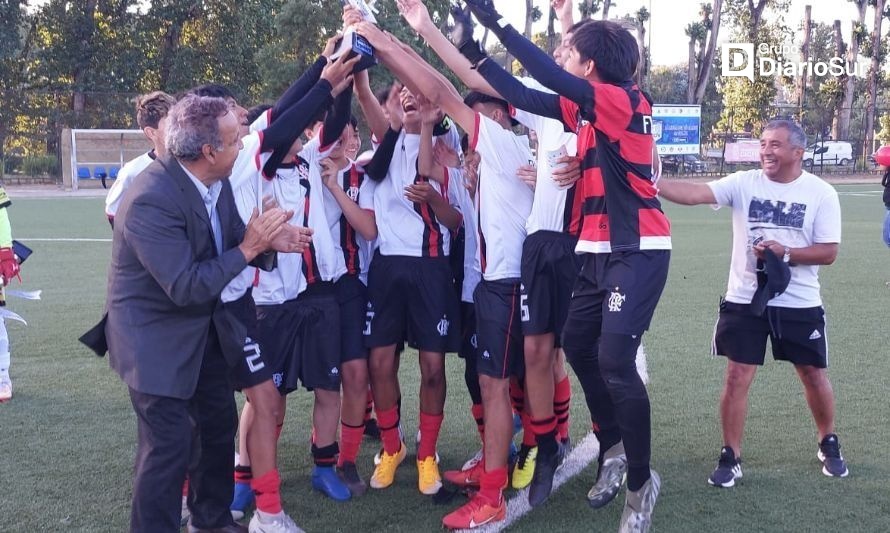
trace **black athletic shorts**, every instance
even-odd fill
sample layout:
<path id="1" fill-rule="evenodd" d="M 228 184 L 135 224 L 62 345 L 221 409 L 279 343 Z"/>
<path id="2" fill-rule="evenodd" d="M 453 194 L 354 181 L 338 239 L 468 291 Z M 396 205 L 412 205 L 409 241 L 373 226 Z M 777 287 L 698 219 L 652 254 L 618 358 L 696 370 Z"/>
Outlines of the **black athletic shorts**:
<path id="1" fill-rule="evenodd" d="M 411 346 L 419 350 L 433 352 L 457 352 L 460 346 L 459 304 L 454 289 L 452 271 L 447 257 L 440 258 L 397 256 L 384 256 L 378 250 L 370 266 L 368 288 L 369 302 L 366 315 L 365 346 L 371 348 L 390 345 L 405 341 Z"/>
<path id="2" fill-rule="evenodd" d="M 583 266 L 574 289 L 566 322 L 563 332 L 563 346 L 580 346 L 597 342 L 602 332 L 626 335 L 642 335 L 648 328 L 666 282 L 670 256 L 670 250 L 648 250 L 642 251 L 584 254 Z"/>
<path id="3" fill-rule="evenodd" d="M 750 309 L 750 305 L 722 301 L 712 344 L 712 354 L 725 356 L 734 362 L 753 365 L 764 365 L 767 338 L 769 338 L 774 359 L 788 361 L 796 365 L 805 365 L 826 369 L 828 362 L 827 337 L 825 326 L 824 311 L 823 307 L 801 308 L 768 307 L 762 316 L 755 316 Z"/>
<path id="4" fill-rule="evenodd" d="M 238 363 L 231 370 L 230 378 L 236 391 L 252 387 L 272 378 L 273 372 L 272 367 L 266 363 L 265 357 L 257 341 L 257 325 L 256 308 L 250 290 L 238 300 L 222 304 L 229 322 L 228 333 L 238 336 L 240 346 L 239 352 L 240 358 Z M 239 347 L 233 345 L 233 350 Z"/>
<path id="5" fill-rule="evenodd" d="M 477 329 L 476 323 L 475 304 L 467 302 L 461 302 L 461 318 L 460 322 L 461 326 L 461 347 L 458 353 L 459 357 L 466 359 L 475 358 L 477 354 L 476 350 L 478 346 Z"/>
<path id="6" fill-rule="evenodd" d="M 339 310 L 332 282 L 318 282 L 310 286 L 294 300 L 290 300 L 278 305 L 257 306 L 258 329 L 257 336 L 267 362 L 273 369 L 273 379 L 278 390 L 283 395 L 298 389 L 300 382 L 308 390 L 318 389 L 340 391 L 340 329 Z"/>
<path id="7" fill-rule="evenodd" d="M 578 237 L 565 233 L 550 231 L 537 231 L 527 237 L 523 245 L 521 268 L 522 294 L 522 330 L 525 335 L 555 334 L 557 346 L 560 346 L 560 337 L 566 318 L 573 288 L 581 268 L 582 258 L 574 252 Z"/>
<path id="8" fill-rule="evenodd" d="M 474 298 L 476 313 L 478 346 L 477 351 L 477 367 L 479 374 L 501 379 L 523 376 L 524 364 L 523 337 L 520 320 L 520 281 L 516 279 L 491 281 L 482 280 L 477 286 L 474 292 Z"/>
<path id="9" fill-rule="evenodd" d="M 340 311 L 341 349 L 341 362 L 345 362 L 360 359 L 367 359 L 368 351 L 364 344 L 364 334 L 366 323 L 366 315 L 368 302 L 367 295 L 367 289 L 364 283 L 355 275 L 344 274 L 334 285 L 336 296 Z"/>

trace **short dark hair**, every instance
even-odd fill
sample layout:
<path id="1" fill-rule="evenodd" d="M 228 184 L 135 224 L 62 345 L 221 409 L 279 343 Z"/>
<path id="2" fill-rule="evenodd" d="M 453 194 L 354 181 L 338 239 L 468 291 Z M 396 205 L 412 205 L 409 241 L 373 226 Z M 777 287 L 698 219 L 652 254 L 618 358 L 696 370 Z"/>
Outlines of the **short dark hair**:
<path id="1" fill-rule="evenodd" d="M 272 105 L 268 104 L 260 104 L 250 108 L 247 112 L 247 123 L 251 124 L 257 120 L 261 115 L 273 107 Z"/>
<path id="2" fill-rule="evenodd" d="M 173 97 L 166 93 L 161 91 L 156 91 L 140 96 L 136 102 L 136 109 L 137 123 L 140 128 L 158 128 L 160 120 L 164 118 L 176 101 Z"/>
<path id="3" fill-rule="evenodd" d="M 471 91 L 464 97 L 464 104 L 468 107 L 472 108 L 475 104 L 493 104 L 503 109 L 504 112 L 509 113 L 509 104 L 504 100 L 476 91 Z"/>
<path id="4" fill-rule="evenodd" d="M 189 89 L 186 94 L 193 94 L 198 96 L 213 97 L 236 100 L 235 95 L 225 86 L 217 84 L 205 84 Z"/>
<path id="5" fill-rule="evenodd" d="M 575 23 L 568 29 L 566 33 L 574 34 L 578 29 L 593 21 L 590 19 L 583 19 L 580 21 Z"/>
<path id="6" fill-rule="evenodd" d="M 595 69 L 599 77 L 603 82 L 616 84 L 630 80 L 636 71 L 640 60 L 640 53 L 636 39 L 631 34 L 626 27 L 612 21 L 594 20 L 582 25 L 572 35 L 572 44 L 583 60 L 593 60 L 595 64 Z"/>

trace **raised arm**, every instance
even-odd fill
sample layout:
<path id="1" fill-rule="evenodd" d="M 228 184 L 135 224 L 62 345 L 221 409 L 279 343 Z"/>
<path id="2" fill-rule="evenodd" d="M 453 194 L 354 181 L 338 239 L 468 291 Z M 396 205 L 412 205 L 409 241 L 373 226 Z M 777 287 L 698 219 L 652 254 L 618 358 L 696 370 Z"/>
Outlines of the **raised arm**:
<path id="1" fill-rule="evenodd" d="M 388 123 L 383 109 L 372 90 L 370 85 L 368 69 L 359 72 L 354 75 L 354 94 L 357 100 L 371 132 L 377 140 L 381 140 L 388 128 Z"/>
<path id="2" fill-rule="evenodd" d="M 559 95 L 536 90 L 528 88 L 508 73 L 494 61 L 490 59 L 486 59 L 479 65 L 478 70 L 506 101 L 515 107 L 536 115 L 537 115 L 562 121 L 562 112 Z"/>
<path id="3" fill-rule="evenodd" d="M 377 238 L 377 229 L 375 217 L 373 211 L 363 209 L 348 196 L 338 181 L 340 171 L 337 167 L 336 163 L 329 158 L 320 160 L 321 174 L 325 186 L 336 200 L 348 223 L 367 241 L 372 241 Z"/>
<path id="4" fill-rule="evenodd" d="M 550 5 L 555 11 L 558 20 L 560 24 L 560 30 L 563 37 L 566 35 L 574 24 L 573 13 L 573 0 L 551 0 Z"/>
<path id="5" fill-rule="evenodd" d="M 441 122 L 442 116 L 441 111 L 424 97 L 417 94 L 416 99 L 420 108 L 422 120 L 419 149 L 418 154 L 418 173 L 444 185 L 444 175 L 448 170 L 436 163 L 434 152 L 434 148 L 435 140 L 433 136 L 433 132 L 435 125 Z"/>
<path id="6" fill-rule="evenodd" d="M 399 11 L 408 23 L 424 40 L 469 89 L 500 98 L 500 96 L 479 73 L 474 70 L 471 64 L 460 52 L 457 47 L 466 42 L 472 40 L 473 27 L 469 13 L 454 5 L 451 11 L 455 24 L 451 34 L 452 41 L 445 37 L 434 24 L 426 7 L 421 0 L 397 0 Z"/>
<path id="7" fill-rule="evenodd" d="M 717 200 L 711 187 L 703 183 L 692 183 L 673 178 L 666 178 L 662 177 L 657 184 L 659 197 L 660 196 L 672 202 L 684 205 L 717 204 Z"/>
<path id="8" fill-rule="evenodd" d="M 491 0 L 466 0 L 467 5 L 480 23 L 491 30 L 500 40 L 507 50 L 521 62 L 531 76 L 550 89 L 582 106 L 589 104 L 591 89 L 588 82 L 567 72 L 557 65 L 550 56 L 527 39 L 503 19 L 493 6 Z"/>
<path id="9" fill-rule="evenodd" d="M 351 113 L 352 93 L 351 86 L 338 95 L 335 99 L 333 108 L 326 116 L 321 134 L 320 144 L 322 151 L 337 141 L 342 134 L 344 129 L 348 123 Z"/>

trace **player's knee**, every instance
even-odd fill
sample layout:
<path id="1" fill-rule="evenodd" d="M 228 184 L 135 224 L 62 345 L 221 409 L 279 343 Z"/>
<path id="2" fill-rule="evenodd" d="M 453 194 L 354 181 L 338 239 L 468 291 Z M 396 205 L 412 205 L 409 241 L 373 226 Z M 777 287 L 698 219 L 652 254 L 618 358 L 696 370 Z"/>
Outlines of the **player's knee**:
<path id="1" fill-rule="evenodd" d="M 368 384 L 368 367 L 367 362 L 363 359 L 346 362 L 341 365 L 341 377 L 344 394 L 350 393 L 365 395 Z"/>
<path id="2" fill-rule="evenodd" d="M 756 366 L 736 363 L 730 363 L 727 367 L 726 373 L 725 386 L 726 391 L 730 394 L 746 394 L 756 371 Z"/>
<path id="3" fill-rule="evenodd" d="M 641 339 L 637 336 L 609 333 L 603 333 L 600 341 L 598 362 L 600 370 L 607 383 L 611 380 L 625 380 L 639 377 L 636 372 L 636 353 Z"/>
<path id="4" fill-rule="evenodd" d="M 438 389 L 445 386 L 445 376 L 444 367 L 435 365 L 423 365 L 421 371 L 421 382 L 422 386 L 428 389 Z"/>

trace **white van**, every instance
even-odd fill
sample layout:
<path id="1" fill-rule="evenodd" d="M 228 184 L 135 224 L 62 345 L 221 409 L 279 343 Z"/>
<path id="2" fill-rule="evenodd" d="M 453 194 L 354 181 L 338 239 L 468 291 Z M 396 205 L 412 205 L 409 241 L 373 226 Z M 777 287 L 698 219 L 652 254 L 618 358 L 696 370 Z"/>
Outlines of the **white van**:
<path id="1" fill-rule="evenodd" d="M 844 166 L 853 162 L 853 153 L 851 143 L 843 141 L 823 141 L 811 145 L 806 148 L 803 157 L 803 162 L 806 167 L 817 165 L 839 165 Z"/>

